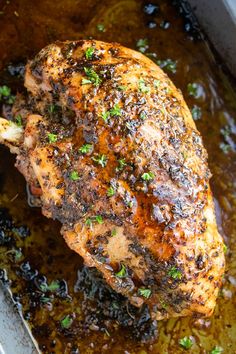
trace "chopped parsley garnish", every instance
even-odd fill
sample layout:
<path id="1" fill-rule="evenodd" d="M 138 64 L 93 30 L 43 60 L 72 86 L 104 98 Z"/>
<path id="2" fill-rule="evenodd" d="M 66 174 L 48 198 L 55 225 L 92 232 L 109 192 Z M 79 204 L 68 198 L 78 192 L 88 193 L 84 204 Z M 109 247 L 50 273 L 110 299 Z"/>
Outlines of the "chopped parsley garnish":
<path id="1" fill-rule="evenodd" d="M 138 83 L 138 87 L 140 92 L 145 93 L 149 93 L 150 91 L 150 86 L 149 88 L 143 79 L 140 79 Z"/>
<path id="2" fill-rule="evenodd" d="M 93 146 L 90 144 L 85 144 L 83 145 L 79 148 L 79 152 L 83 153 L 81 154 L 86 154 L 90 152 L 91 152 Z"/>
<path id="3" fill-rule="evenodd" d="M 91 47 L 87 48 L 87 49 L 85 53 L 85 56 L 87 60 L 91 60 L 93 56 L 95 50 L 94 47 Z"/>
<path id="4" fill-rule="evenodd" d="M 140 114 L 140 118 L 143 120 L 145 120 L 147 117 L 147 115 L 145 111 L 142 111 Z"/>
<path id="5" fill-rule="evenodd" d="M 127 275 L 127 271 L 125 266 L 123 265 L 125 264 L 121 264 L 121 268 L 116 274 L 115 272 L 115 276 L 121 278 L 125 278 Z"/>
<path id="6" fill-rule="evenodd" d="M 56 281 L 52 281 L 47 287 L 47 290 L 53 292 L 54 292 L 60 289 L 60 282 L 58 280 L 54 280 Z"/>
<path id="7" fill-rule="evenodd" d="M 48 133 L 48 137 L 49 143 L 53 143 L 57 141 L 57 135 L 52 133 Z"/>
<path id="8" fill-rule="evenodd" d="M 224 351 L 222 347 L 218 346 L 215 346 L 210 352 L 210 354 L 220 354 Z"/>
<path id="9" fill-rule="evenodd" d="M 182 278 L 182 274 L 181 271 L 174 266 L 175 267 L 173 267 L 168 271 L 168 275 L 172 277 L 174 279 L 180 279 Z"/>
<path id="10" fill-rule="evenodd" d="M 101 215 L 97 215 L 86 219 L 85 224 L 86 226 L 91 227 L 92 227 L 93 222 L 97 222 L 99 224 L 103 224 L 103 217 Z"/>
<path id="11" fill-rule="evenodd" d="M 141 296 L 146 297 L 144 298 L 149 298 L 151 295 L 151 290 L 146 288 L 139 288 L 138 290 L 138 294 Z"/>
<path id="12" fill-rule="evenodd" d="M 189 83 L 187 86 L 187 90 L 189 95 L 195 97 L 193 98 L 197 98 L 198 94 L 198 84 L 196 83 Z"/>
<path id="13" fill-rule="evenodd" d="M 98 224 L 102 224 L 103 223 L 103 219 L 101 215 L 96 215 L 94 218 L 95 220 Z"/>
<path id="14" fill-rule="evenodd" d="M 89 227 L 93 226 L 92 225 L 92 221 L 91 218 L 87 218 L 85 222 L 85 225 Z"/>
<path id="15" fill-rule="evenodd" d="M 89 78 L 87 79 L 82 79 L 82 85 L 87 84 L 95 84 L 93 85 L 98 86 L 102 81 L 98 74 L 93 70 L 94 69 L 84 67 L 84 71 L 86 75 Z"/>
<path id="16" fill-rule="evenodd" d="M 117 233 L 116 229 L 112 229 L 111 232 L 111 236 L 115 236 Z"/>
<path id="17" fill-rule="evenodd" d="M 221 142 L 219 146 L 222 151 L 226 154 L 228 154 L 231 149 L 232 149 L 230 145 L 226 143 L 222 142 Z"/>
<path id="18" fill-rule="evenodd" d="M 110 116 L 110 112 L 108 111 L 104 112 L 101 114 L 102 119 L 106 122 L 107 122 L 107 121 Z"/>
<path id="19" fill-rule="evenodd" d="M 69 174 L 71 175 L 69 176 L 72 181 L 76 181 L 80 179 L 80 177 L 77 171 L 73 171 Z"/>
<path id="20" fill-rule="evenodd" d="M 70 315 L 65 316 L 63 319 L 62 319 L 60 323 L 62 328 L 65 329 L 67 329 L 72 325 L 73 321 L 73 320 Z"/>
<path id="21" fill-rule="evenodd" d="M 179 344 L 185 349 L 190 349 L 192 347 L 193 343 L 192 339 L 189 337 L 186 336 L 184 337 L 179 340 Z"/>
<path id="22" fill-rule="evenodd" d="M 1 97 L 1 96 L 8 97 L 10 96 L 11 92 L 11 90 L 8 86 L 4 85 L 2 86 L 0 86 L 0 99 Z"/>
<path id="23" fill-rule="evenodd" d="M 149 47 L 148 43 L 148 39 L 146 38 L 142 39 L 139 39 L 136 44 L 136 45 L 138 49 L 141 53 L 145 53 L 145 52 Z"/>
<path id="24" fill-rule="evenodd" d="M 154 80 L 154 87 L 157 88 L 160 86 L 160 80 Z"/>
<path id="25" fill-rule="evenodd" d="M 103 24 L 97 24 L 97 27 L 98 31 L 103 32 L 105 31 L 105 28 Z"/>
<path id="26" fill-rule="evenodd" d="M 22 117 L 19 113 L 15 118 L 16 124 L 18 127 L 22 127 Z"/>
<path id="27" fill-rule="evenodd" d="M 115 104 L 114 107 L 109 110 L 109 112 L 112 117 L 115 116 L 121 116 L 121 110 L 118 104 Z"/>
<path id="28" fill-rule="evenodd" d="M 201 109 L 201 108 L 196 105 L 194 105 L 191 111 L 193 119 L 195 120 L 199 120 L 200 119 L 202 114 Z"/>
<path id="29" fill-rule="evenodd" d="M 223 244 L 223 251 L 226 255 L 228 248 L 226 245 L 227 244 Z"/>
<path id="30" fill-rule="evenodd" d="M 121 85 L 119 87 L 118 85 L 118 90 L 121 91 L 125 91 L 127 88 L 127 86 Z"/>
<path id="31" fill-rule="evenodd" d="M 13 104 L 15 99 L 15 96 L 11 94 L 11 90 L 8 86 L 4 85 L 2 86 L 0 86 L 0 102 L 4 97 L 5 102 L 7 102 L 9 104 Z"/>
<path id="32" fill-rule="evenodd" d="M 154 173 L 152 172 L 146 172 L 144 173 L 143 173 L 141 177 L 144 181 L 148 181 L 153 180 L 154 176 Z"/>
<path id="33" fill-rule="evenodd" d="M 110 197 L 114 196 L 115 194 L 115 190 L 112 186 L 108 188 L 107 192 L 107 196 Z"/>
<path id="34" fill-rule="evenodd" d="M 119 159 L 118 162 L 119 165 L 118 166 L 116 169 L 118 171 L 124 170 L 123 169 L 127 164 L 125 161 L 124 157 L 123 159 Z"/>
<path id="35" fill-rule="evenodd" d="M 176 73 L 177 66 L 177 62 L 172 60 L 172 59 L 167 58 L 169 59 L 163 60 L 157 60 L 157 65 L 158 65 L 163 69 L 165 69 L 170 72 L 175 73 Z"/>
<path id="36" fill-rule="evenodd" d="M 121 116 L 121 110 L 118 104 L 115 104 L 111 109 L 107 111 L 102 113 L 101 116 L 104 121 L 107 122 L 108 118 L 116 116 Z"/>
<path id="37" fill-rule="evenodd" d="M 96 156 L 98 157 L 92 157 L 92 160 L 99 164 L 104 168 L 105 167 L 107 163 L 107 159 L 106 155 L 102 154 L 98 155 Z"/>
<path id="38" fill-rule="evenodd" d="M 54 105 L 55 104 L 50 104 L 48 107 L 48 112 L 50 113 L 54 113 L 57 109 L 58 106 Z"/>

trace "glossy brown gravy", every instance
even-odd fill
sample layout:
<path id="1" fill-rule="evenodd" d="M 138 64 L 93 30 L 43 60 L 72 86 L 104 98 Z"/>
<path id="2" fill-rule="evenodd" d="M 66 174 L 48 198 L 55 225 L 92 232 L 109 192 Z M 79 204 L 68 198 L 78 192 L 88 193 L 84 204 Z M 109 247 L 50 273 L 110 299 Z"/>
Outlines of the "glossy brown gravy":
<path id="1" fill-rule="evenodd" d="M 80 257 L 68 249 L 59 233 L 60 225 L 42 216 L 40 210 L 28 206 L 24 180 L 14 167 L 14 159 L 4 147 L 0 148 L 0 219 L 5 220 L 0 226 L 4 232 L 0 234 L 0 268 L 7 270 L 15 300 L 22 304 L 24 316 L 28 321 L 43 353 L 132 353 L 136 354 L 155 353 L 180 353 L 184 350 L 179 346 L 179 339 L 185 336 L 192 336 L 194 343 L 189 353 L 208 353 L 217 345 L 222 347 L 228 354 L 236 352 L 236 220 L 235 212 L 236 202 L 235 118 L 236 114 L 236 96 L 226 76 L 222 73 L 219 62 L 216 62 L 205 40 L 199 39 L 187 18 L 180 15 L 170 1 L 152 1 L 157 7 L 149 7 L 144 11 L 145 2 L 137 0 L 90 0 L 84 1 L 60 0 L 56 2 L 45 0 L 30 2 L 26 0 L 0 1 L 0 21 L 1 25 L 0 42 L 0 86 L 6 84 L 12 88 L 13 93 L 22 89 L 21 67 L 18 63 L 23 63 L 47 44 L 55 40 L 75 39 L 92 37 L 106 41 L 116 41 L 128 47 L 144 50 L 146 54 L 153 53 L 154 60 L 161 60 L 161 64 L 177 87 L 181 89 L 188 104 L 197 118 L 196 123 L 203 136 L 204 142 L 209 154 L 209 163 L 213 176 L 211 182 L 216 204 L 219 229 L 224 237 L 228 247 L 227 256 L 227 269 L 223 288 L 220 294 L 215 312 L 213 317 L 199 322 L 191 318 L 169 320 L 158 323 L 158 337 L 153 341 L 144 343 L 145 339 L 153 339 L 155 328 L 148 329 L 137 326 L 137 331 L 133 331 L 128 322 L 133 320 L 132 308 L 129 318 L 108 319 L 102 312 L 113 306 L 114 311 L 121 300 L 115 297 L 105 308 L 100 305 L 109 296 L 102 292 L 100 303 L 89 299 L 94 294 L 96 298 L 103 285 L 89 277 L 86 269 L 82 271 L 80 290 L 74 288 L 77 282 L 77 272 L 83 268 L 83 263 Z M 46 292 L 44 286 L 46 279 L 48 286 L 52 285 L 52 281 L 59 280 L 58 289 Z M 72 322 L 68 329 L 62 327 L 69 323 Z M 62 322 L 68 314 L 70 320 Z M 5 208 L 9 211 L 10 216 L 5 214 Z M 196 87 L 189 85 L 196 82 Z"/>

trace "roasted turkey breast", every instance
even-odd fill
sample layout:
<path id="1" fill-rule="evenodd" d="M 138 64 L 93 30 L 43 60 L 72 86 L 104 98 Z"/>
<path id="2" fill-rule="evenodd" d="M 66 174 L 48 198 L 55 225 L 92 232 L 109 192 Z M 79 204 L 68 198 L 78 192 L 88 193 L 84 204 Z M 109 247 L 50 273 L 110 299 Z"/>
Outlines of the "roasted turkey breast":
<path id="1" fill-rule="evenodd" d="M 22 128 L 3 119 L 0 123 L 0 141 L 8 145 L 17 156 L 16 166 L 24 175 L 32 190 L 41 200 L 43 214 L 62 223 L 62 233 L 68 246 L 83 257 L 85 264 L 98 269 L 112 288 L 127 297 L 132 304 L 139 307 L 147 303 L 154 318 L 161 319 L 173 316 L 200 315 L 212 315 L 224 270 L 224 256 L 222 239 L 217 230 L 209 181 L 210 174 L 207 164 L 207 155 L 198 132 L 182 95 L 159 67 L 142 54 L 113 43 L 109 44 L 93 40 L 82 40 L 70 42 L 57 42 L 46 47 L 26 66 L 25 83 L 28 93 L 26 98 L 18 97 L 13 110 L 15 116 L 22 114 Z"/>

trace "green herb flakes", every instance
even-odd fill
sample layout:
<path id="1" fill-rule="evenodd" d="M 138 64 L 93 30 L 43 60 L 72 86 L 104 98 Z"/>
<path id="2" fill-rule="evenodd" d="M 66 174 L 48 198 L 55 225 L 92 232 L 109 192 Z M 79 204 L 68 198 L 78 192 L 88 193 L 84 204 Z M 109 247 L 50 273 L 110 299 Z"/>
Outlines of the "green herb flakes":
<path id="1" fill-rule="evenodd" d="M 142 111 L 139 116 L 140 116 L 141 119 L 144 120 L 147 118 L 147 115 L 145 111 Z"/>
<path id="2" fill-rule="evenodd" d="M 104 168 L 105 167 L 107 163 L 107 159 L 106 155 L 102 154 L 98 155 L 96 157 L 92 157 L 92 160 L 96 162 L 96 163 L 100 165 Z"/>
<path id="3" fill-rule="evenodd" d="M 198 84 L 196 83 L 188 83 L 187 88 L 188 93 L 189 95 L 194 97 L 195 98 L 199 97 L 198 96 Z"/>
<path id="4" fill-rule="evenodd" d="M 148 39 L 146 38 L 142 39 L 139 39 L 136 44 L 136 45 L 138 49 L 141 53 L 145 53 L 146 51 L 149 47 L 148 43 Z"/>
<path id="5" fill-rule="evenodd" d="M 111 186 L 110 186 L 107 191 L 107 196 L 110 197 L 111 197 L 115 195 L 115 189 Z"/>
<path id="6" fill-rule="evenodd" d="M 19 113 L 15 118 L 16 125 L 19 127 L 22 127 L 22 117 Z"/>
<path id="7" fill-rule="evenodd" d="M 143 297 L 148 298 L 146 299 L 150 298 L 151 294 L 151 290 L 146 288 L 139 288 L 138 290 L 138 294 Z"/>
<path id="8" fill-rule="evenodd" d="M 116 229 L 112 229 L 111 232 L 111 236 L 115 236 L 117 234 L 117 230 Z"/>
<path id="9" fill-rule="evenodd" d="M 11 94 L 11 90 L 8 86 L 4 85 L 2 86 L 0 86 L 0 101 L 5 100 L 3 101 L 7 103 L 8 104 L 13 104 L 15 100 L 15 96 Z"/>
<path id="10" fill-rule="evenodd" d="M 200 119 L 202 114 L 201 109 L 201 108 L 196 105 L 194 105 L 191 111 L 192 115 L 192 116 L 195 121 Z"/>
<path id="11" fill-rule="evenodd" d="M 114 107 L 109 110 L 109 112 L 112 117 L 115 116 L 121 116 L 121 110 L 118 104 L 115 104 Z"/>
<path id="12" fill-rule="evenodd" d="M 52 133 L 48 133 L 48 137 L 49 143 L 53 143 L 57 141 L 57 135 Z"/>
<path id="13" fill-rule="evenodd" d="M 80 179 L 80 177 L 77 171 L 72 171 L 70 174 L 69 178 L 73 181 L 76 181 Z"/>
<path id="14" fill-rule="evenodd" d="M 91 60 L 93 56 L 95 50 L 94 47 L 91 47 L 87 48 L 87 49 L 85 53 L 85 56 L 87 60 Z"/>
<path id="15" fill-rule="evenodd" d="M 220 354 L 224 352 L 222 351 L 224 351 L 222 347 L 218 346 L 215 346 L 210 352 L 210 354 Z"/>
<path id="16" fill-rule="evenodd" d="M 98 31 L 103 32 L 105 32 L 105 28 L 103 24 L 97 24 L 97 27 Z"/>
<path id="17" fill-rule="evenodd" d="M 91 152 L 91 151 L 93 147 L 91 144 L 86 144 L 82 145 L 79 149 L 79 152 L 83 154 L 87 154 L 87 153 Z"/>
<path id="18" fill-rule="evenodd" d="M 127 271 L 125 266 L 123 265 L 125 264 L 121 264 L 121 268 L 116 274 L 115 272 L 115 276 L 119 278 L 123 278 L 127 277 Z"/>
<path id="19" fill-rule="evenodd" d="M 145 93 L 149 93 L 150 91 L 150 86 L 149 88 L 143 79 L 140 79 L 138 83 L 138 88 L 140 92 Z"/>
<path id="20" fill-rule="evenodd" d="M 159 65 L 161 68 L 166 70 L 172 73 L 176 73 L 177 67 L 177 62 L 173 60 L 168 58 L 169 59 L 163 60 L 158 60 L 156 61 L 157 65 Z"/>
<path id="21" fill-rule="evenodd" d="M 60 282 L 58 280 L 54 280 L 47 286 L 47 290 L 53 292 L 55 292 L 59 290 L 60 288 Z"/>
<path id="22" fill-rule="evenodd" d="M 89 84 L 94 84 L 92 85 L 98 86 L 102 81 L 98 74 L 93 70 L 94 69 L 84 67 L 84 71 L 87 77 L 87 79 L 82 79 L 82 85 Z"/>
<path id="23" fill-rule="evenodd" d="M 146 172 L 142 174 L 141 178 L 145 181 L 149 181 L 153 180 L 154 176 L 155 176 L 153 172 Z"/>
<path id="24" fill-rule="evenodd" d="M 117 166 L 116 171 L 120 171 L 123 170 L 123 169 L 127 164 L 124 158 L 123 159 L 119 159 L 118 162 L 118 168 Z"/>
<path id="25" fill-rule="evenodd" d="M 223 251 L 226 255 L 228 248 L 226 245 L 227 244 L 223 244 Z"/>
<path id="26" fill-rule="evenodd" d="M 101 114 L 101 116 L 104 121 L 104 122 L 108 122 L 107 121 L 110 116 L 110 112 L 108 111 L 104 112 Z"/>
<path id="27" fill-rule="evenodd" d="M 71 324 L 72 326 L 73 320 L 70 315 L 68 315 L 66 316 L 62 319 L 60 323 L 62 328 L 65 329 L 66 329 L 70 328 Z"/>
<path id="28" fill-rule="evenodd" d="M 93 216 L 89 218 L 86 219 L 85 224 L 86 226 L 91 228 L 93 223 L 95 222 L 99 224 L 103 224 L 103 217 L 100 215 L 96 215 L 94 216 Z"/>
<path id="29" fill-rule="evenodd" d="M 157 88 L 160 86 L 160 80 L 154 80 L 154 87 Z"/>
<path id="30" fill-rule="evenodd" d="M 174 279 L 180 279 L 182 278 L 182 274 L 180 270 L 175 267 L 170 267 L 172 268 L 168 271 L 168 275 L 172 277 Z"/>
<path id="31" fill-rule="evenodd" d="M 185 349 L 190 349 L 192 347 L 193 343 L 192 339 L 189 337 L 186 336 L 182 338 L 179 341 L 180 346 L 181 346 Z"/>
<path id="32" fill-rule="evenodd" d="M 97 223 L 99 224 L 103 224 L 103 219 L 101 215 L 96 215 L 94 218 Z"/>

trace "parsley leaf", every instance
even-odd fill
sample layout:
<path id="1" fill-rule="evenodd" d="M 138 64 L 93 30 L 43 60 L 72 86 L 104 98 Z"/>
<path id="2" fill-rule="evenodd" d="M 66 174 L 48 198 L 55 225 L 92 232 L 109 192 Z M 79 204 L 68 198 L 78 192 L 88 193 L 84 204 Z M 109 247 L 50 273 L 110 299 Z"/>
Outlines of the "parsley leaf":
<path id="1" fill-rule="evenodd" d="M 22 127 L 22 117 L 19 113 L 15 118 L 16 124 L 18 127 Z"/>
<path id="2" fill-rule="evenodd" d="M 144 173 L 143 173 L 141 177 L 144 181 L 148 181 L 153 180 L 154 176 L 154 173 L 152 172 L 146 172 Z"/>
<path id="3" fill-rule="evenodd" d="M 98 155 L 96 156 L 98 157 L 92 157 L 92 160 L 99 164 L 104 168 L 105 167 L 107 163 L 107 159 L 106 155 L 102 154 Z"/>
<path id="4" fill-rule="evenodd" d="M 91 60 L 93 56 L 95 50 L 94 47 L 91 47 L 87 48 L 87 49 L 85 53 L 85 56 L 87 60 Z"/>
<path id="5" fill-rule="evenodd" d="M 53 143 L 57 141 L 57 135 L 52 133 L 48 133 L 48 137 L 49 143 Z"/>
<path id="6" fill-rule="evenodd" d="M 179 344 L 185 349 L 190 349 L 192 347 L 193 343 L 192 339 L 189 337 L 186 336 L 184 337 L 179 340 Z"/>
<path id="7" fill-rule="evenodd" d="M 73 320 L 70 315 L 65 316 L 63 319 L 62 319 L 60 323 L 62 328 L 64 329 L 68 329 L 72 324 Z"/>
<path id="8" fill-rule="evenodd" d="M 76 181 L 80 179 L 80 177 L 77 171 L 73 171 L 69 174 L 71 175 L 69 176 L 72 181 Z"/>
<path id="9" fill-rule="evenodd" d="M 115 276 L 121 278 L 125 278 L 127 275 L 127 271 L 125 266 L 123 265 L 125 264 L 121 264 L 121 268 L 116 274 L 115 272 Z"/>
<path id="10" fill-rule="evenodd" d="M 146 298 L 149 298 L 151 295 L 151 290 L 146 288 L 139 288 L 138 290 L 138 294 Z"/>
<path id="11" fill-rule="evenodd" d="M 148 43 L 148 39 L 146 38 L 142 39 L 139 39 L 136 44 L 136 45 L 138 49 L 141 53 L 145 53 L 145 52 L 149 47 Z"/>
<path id="12" fill-rule="evenodd" d="M 188 83 L 187 88 L 188 93 L 189 95 L 194 97 L 195 98 L 199 97 L 198 96 L 198 84 L 196 83 Z"/>
<path id="13" fill-rule="evenodd" d="M 86 75 L 89 78 L 87 79 L 82 79 L 82 85 L 87 84 L 95 84 L 93 85 L 98 86 L 102 81 L 98 74 L 93 70 L 94 69 L 84 67 L 84 71 Z"/>
<path id="14" fill-rule="evenodd" d="M 195 120 L 199 120 L 200 119 L 202 114 L 201 109 L 201 108 L 196 105 L 194 105 L 191 111 L 193 119 Z"/>
<path id="15" fill-rule="evenodd" d="M 53 292 L 54 292 L 60 289 L 60 284 L 58 280 L 54 280 L 56 281 L 52 281 L 50 284 L 50 285 L 47 286 L 47 290 Z"/>
<path id="16" fill-rule="evenodd" d="M 79 152 L 83 153 L 81 154 L 86 154 L 90 152 L 91 152 L 93 146 L 90 144 L 85 144 L 83 145 L 79 148 Z"/>
<path id="17" fill-rule="evenodd" d="M 150 86 L 149 88 L 143 79 L 140 79 L 138 83 L 138 87 L 140 92 L 145 93 L 149 93 L 150 91 Z"/>
<path id="18" fill-rule="evenodd" d="M 114 107 L 109 110 L 109 112 L 112 117 L 115 116 L 121 116 L 121 110 L 118 104 L 115 104 Z"/>
<path id="19" fill-rule="evenodd" d="M 177 62 L 172 60 L 172 59 L 167 58 L 169 59 L 163 60 L 157 60 L 157 65 L 158 65 L 163 69 L 167 69 L 165 70 L 169 71 L 173 73 L 176 73 L 177 67 Z"/>
<path id="20" fill-rule="evenodd" d="M 223 352 L 223 348 L 219 346 L 215 346 L 211 351 L 210 354 L 221 354 Z"/>
<path id="21" fill-rule="evenodd" d="M 103 32 L 105 32 L 105 28 L 103 24 L 97 24 L 97 27 L 98 31 Z"/>
<path id="22" fill-rule="evenodd" d="M 116 169 L 116 171 L 120 171 L 123 170 L 123 169 L 127 164 L 125 161 L 124 157 L 123 159 L 119 159 L 118 162 L 119 165 L 118 166 Z"/>
<path id="23" fill-rule="evenodd" d="M 182 278 L 182 274 L 181 271 L 174 266 L 173 268 L 172 266 L 168 272 L 168 275 L 172 277 L 174 279 L 180 279 Z"/>
<path id="24" fill-rule="evenodd" d="M 115 194 L 115 190 L 112 186 L 108 188 L 107 192 L 107 196 L 110 197 L 114 196 Z"/>
<path id="25" fill-rule="evenodd" d="M 103 217 L 101 215 L 97 215 L 86 219 L 85 224 L 86 226 L 91 227 L 92 227 L 92 223 L 95 222 L 97 222 L 99 224 L 103 224 Z"/>

